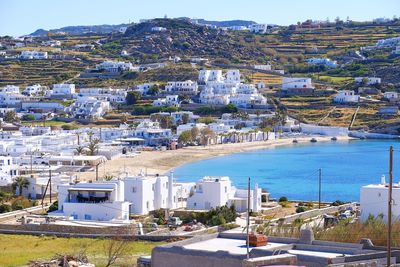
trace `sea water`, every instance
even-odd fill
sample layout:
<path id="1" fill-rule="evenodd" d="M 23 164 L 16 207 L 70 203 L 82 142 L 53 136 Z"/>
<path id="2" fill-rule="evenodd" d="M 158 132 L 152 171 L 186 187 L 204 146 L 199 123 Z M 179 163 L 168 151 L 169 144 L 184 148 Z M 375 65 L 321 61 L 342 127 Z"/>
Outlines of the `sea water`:
<path id="1" fill-rule="evenodd" d="M 352 140 L 348 141 L 336 141 L 295 144 L 222 156 L 186 164 L 174 170 L 174 177 L 181 182 L 194 182 L 205 176 L 229 176 L 235 187 L 246 188 L 248 176 L 251 180 L 253 187 L 255 182 L 262 188 L 268 191 L 274 199 L 285 196 L 293 200 L 318 200 L 319 186 L 319 169 L 321 169 L 321 200 L 326 201 L 333 201 L 337 200 L 348 201 L 359 201 L 360 189 L 364 185 L 380 183 L 380 176 L 385 175 L 388 182 L 389 164 L 389 148 L 392 144 L 394 149 L 393 180 L 397 184 L 400 180 L 397 175 L 400 171 L 400 142 L 396 140 Z"/>

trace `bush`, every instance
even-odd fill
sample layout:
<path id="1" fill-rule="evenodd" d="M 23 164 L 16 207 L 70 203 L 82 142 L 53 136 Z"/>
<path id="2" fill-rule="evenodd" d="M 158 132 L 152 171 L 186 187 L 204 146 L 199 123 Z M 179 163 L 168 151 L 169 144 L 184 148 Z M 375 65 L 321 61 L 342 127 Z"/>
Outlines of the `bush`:
<path id="1" fill-rule="evenodd" d="M 234 113 L 238 111 L 237 107 L 236 106 L 232 104 L 227 104 L 229 105 L 224 106 L 222 110 L 225 113 Z"/>
<path id="2" fill-rule="evenodd" d="M 339 206 L 345 204 L 343 201 L 337 200 L 335 201 L 330 205 L 335 206 Z"/>
<path id="3" fill-rule="evenodd" d="M 279 202 L 287 202 L 288 200 L 288 198 L 284 196 L 283 196 L 279 198 Z"/>
<path id="4" fill-rule="evenodd" d="M 305 210 L 307 209 L 303 206 L 300 206 L 296 208 L 296 213 L 299 213 L 307 211 Z"/>
<path id="5" fill-rule="evenodd" d="M 6 204 L 1 204 L 0 207 L 0 213 L 4 213 L 13 211 L 12 210 L 12 207 L 10 205 Z"/>
<path id="6" fill-rule="evenodd" d="M 35 117 L 31 114 L 26 114 L 22 116 L 22 120 L 27 121 L 34 121 L 35 119 Z"/>
<path id="7" fill-rule="evenodd" d="M 221 214 L 217 214 L 219 215 L 215 215 L 211 218 L 210 223 L 213 226 L 224 224 L 226 223 L 226 221 L 223 215 Z"/>
<path id="8" fill-rule="evenodd" d="M 23 209 L 28 208 L 31 206 L 31 202 L 26 198 L 22 196 L 19 196 L 12 201 L 11 206 L 13 210 L 19 210 Z"/>
<path id="9" fill-rule="evenodd" d="M 74 124 L 70 123 L 68 124 L 64 124 L 60 127 L 64 130 L 73 130 L 79 128 Z"/>
<path id="10" fill-rule="evenodd" d="M 58 201 L 54 201 L 56 202 L 53 202 L 49 208 L 48 212 L 52 212 L 58 210 Z"/>

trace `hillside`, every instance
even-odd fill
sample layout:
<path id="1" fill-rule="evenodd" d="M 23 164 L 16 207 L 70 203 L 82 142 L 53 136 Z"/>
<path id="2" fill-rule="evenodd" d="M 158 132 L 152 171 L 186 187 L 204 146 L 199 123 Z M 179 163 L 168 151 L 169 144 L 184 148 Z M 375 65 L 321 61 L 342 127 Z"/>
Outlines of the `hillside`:
<path id="1" fill-rule="evenodd" d="M 203 56 L 215 58 L 225 58 L 229 59 L 236 58 L 247 60 L 265 55 L 262 50 L 253 48 L 240 43 L 235 33 L 210 28 L 193 24 L 185 20 L 160 19 L 156 19 L 151 21 L 130 26 L 122 37 L 116 36 L 109 38 L 107 42 L 114 42 L 118 43 L 134 57 L 141 57 L 146 54 L 155 54 L 160 57 L 164 57 L 176 55 L 185 56 Z M 153 32 L 152 27 L 163 27 L 167 30 L 163 32 Z"/>
<path id="2" fill-rule="evenodd" d="M 45 36 L 49 34 L 50 33 L 62 33 L 74 35 L 79 35 L 91 33 L 102 34 L 106 34 L 110 33 L 114 31 L 118 31 L 121 27 L 125 27 L 129 26 L 129 24 L 125 24 L 111 25 L 103 24 L 105 25 L 97 25 L 75 26 L 68 26 L 56 29 L 47 30 L 41 29 L 39 29 L 28 35 L 33 36 Z"/>

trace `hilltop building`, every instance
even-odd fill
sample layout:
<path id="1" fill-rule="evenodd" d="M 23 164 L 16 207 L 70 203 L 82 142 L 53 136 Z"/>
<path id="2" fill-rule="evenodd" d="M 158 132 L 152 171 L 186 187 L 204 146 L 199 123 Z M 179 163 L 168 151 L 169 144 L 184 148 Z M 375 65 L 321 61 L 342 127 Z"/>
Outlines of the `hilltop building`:
<path id="1" fill-rule="evenodd" d="M 338 103 L 358 103 L 360 99 L 360 96 L 355 94 L 355 92 L 351 90 L 340 90 L 338 94 L 334 96 L 333 101 L 333 102 Z"/>
<path id="2" fill-rule="evenodd" d="M 302 95 L 313 94 L 315 90 L 315 88 L 312 84 L 311 78 L 304 78 L 300 77 L 298 78 L 292 77 L 294 78 L 288 77 L 284 77 L 282 83 L 282 92 L 286 94 L 293 95 Z"/>

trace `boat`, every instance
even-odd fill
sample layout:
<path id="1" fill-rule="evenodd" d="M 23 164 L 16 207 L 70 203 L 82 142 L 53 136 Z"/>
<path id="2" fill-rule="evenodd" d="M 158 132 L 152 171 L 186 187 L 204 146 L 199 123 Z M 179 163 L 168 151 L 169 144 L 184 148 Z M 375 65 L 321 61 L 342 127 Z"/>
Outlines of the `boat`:
<path id="1" fill-rule="evenodd" d="M 337 137 L 332 137 L 331 140 L 333 141 L 337 141 Z"/>
<path id="2" fill-rule="evenodd" d="M 298 143 L 298 140 L 297 139 L 293 139 L 292 143 L 293 142 L 294 143 Z"/>
<path id="3" fill-rule="evenodd" d="M 317 142 L 317 139 L 313 138 L 309 141 L 313 143 Z"/>

